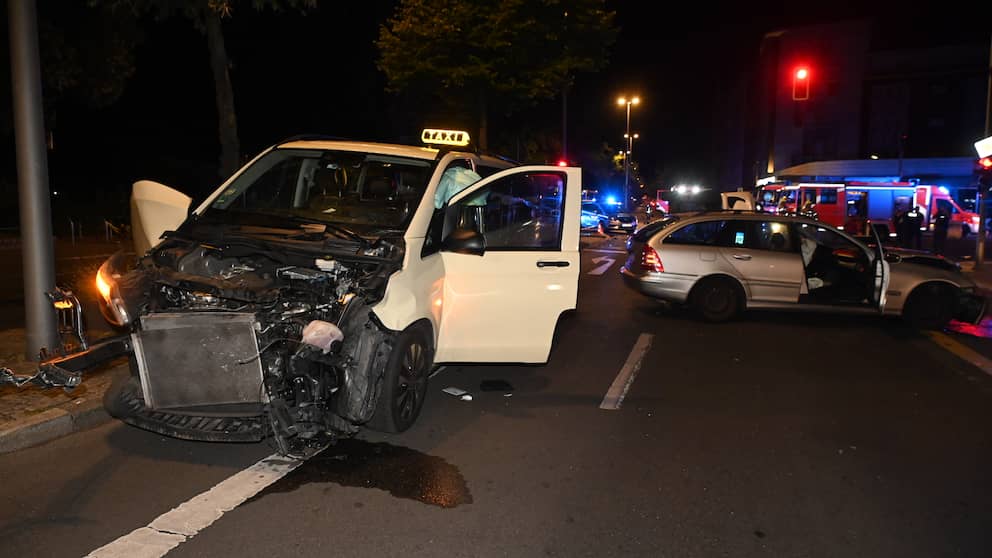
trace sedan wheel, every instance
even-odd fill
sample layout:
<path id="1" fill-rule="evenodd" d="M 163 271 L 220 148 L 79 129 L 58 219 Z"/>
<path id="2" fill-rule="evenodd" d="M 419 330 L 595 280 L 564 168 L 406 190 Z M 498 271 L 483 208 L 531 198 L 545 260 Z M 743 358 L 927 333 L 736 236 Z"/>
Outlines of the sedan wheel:
<path id="1" fill-rule="evenodd" d="M 691 305 L 707 322 L 723 322 L 732 319 L 741 310 L 741 296 L 737 287 L 728 279 L 706 279 L 694 289 L 691 300 Z"/>
<path id="2" fill-rule="evenodd" d="M 952 319 L 954 300 L 953 295 L 947 286 L 937 284 L 925 284 L 914 290 L 907 301 L 902 315 L 914 326 L 923 329 L 939 330 L 946 326 Z"/>

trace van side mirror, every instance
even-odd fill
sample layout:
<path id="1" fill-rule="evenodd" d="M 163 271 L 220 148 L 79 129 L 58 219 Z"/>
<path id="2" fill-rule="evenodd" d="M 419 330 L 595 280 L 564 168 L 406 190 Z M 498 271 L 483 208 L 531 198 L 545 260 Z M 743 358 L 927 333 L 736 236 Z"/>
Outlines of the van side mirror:
<path id="1" fill-rule="evenodd" d="M 473 229 L 463 228 L 456 228 L 442 240 L 441 247 L 442 251 L 464 254 L 482 256 L 486 247 L 485 238 L 483 234 Z"/>

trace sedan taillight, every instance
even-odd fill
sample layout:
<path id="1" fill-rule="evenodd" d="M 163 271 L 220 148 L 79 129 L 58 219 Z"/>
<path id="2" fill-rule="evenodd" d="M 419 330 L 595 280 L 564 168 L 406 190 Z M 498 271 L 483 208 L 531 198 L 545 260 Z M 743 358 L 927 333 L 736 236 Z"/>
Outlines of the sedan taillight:
<path id="1" fill-rule="evenodd" d="M 660 273 L 665 271 L 660 257 L 656 250 L 646 244 L 642 247 L 641 256 L 641 266 L 646 270 Z"/>

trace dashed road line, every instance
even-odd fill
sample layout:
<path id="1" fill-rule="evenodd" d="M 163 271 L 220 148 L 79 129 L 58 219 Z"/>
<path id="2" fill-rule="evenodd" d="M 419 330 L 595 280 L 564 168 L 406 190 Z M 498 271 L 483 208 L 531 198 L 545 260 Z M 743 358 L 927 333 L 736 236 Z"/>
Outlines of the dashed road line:
<path id="1" fill-rule="evenodd" d="M 137 529 L 89 553 L 85 558 L 159 558 L 212 524 L 224 515 L 301 465 L 305 460 L 292 459 L 278 454 L 273 454 L 221 482 L 209 490 L 194 497 L 168 512 L 161 515 L 146 526 Z"/>
<path id="2" fill-rule="evenodd" d="M 992 360 L 985 357 L 946 334 L 934 331 L 925 332 L 935 343 L 948 351 L 978 368 L 992 377 Z"/>
<path id="3" fill-rule="evenodd" d="M 600 409 L 611 410 L 618 410 L 622 403 L 640 368 L 642 360 L 652 345 L 654 334 L 641 334 L 635 343 L 625 363 L 613 382 L 600 405 Z"/>

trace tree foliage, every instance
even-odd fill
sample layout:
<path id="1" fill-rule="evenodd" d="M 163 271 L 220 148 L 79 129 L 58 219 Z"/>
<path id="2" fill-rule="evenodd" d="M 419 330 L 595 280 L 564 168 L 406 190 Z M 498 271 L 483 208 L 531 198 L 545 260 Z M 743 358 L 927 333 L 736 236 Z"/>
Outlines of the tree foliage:
<path id="1" fill-rule="evenodd" d="M 179 16 L 187 19 L 193 23 L 199 31 L 205 32 L 206 18 L 213 15 L 223 18 L 231 17 L 238 10 L 245 7 L 259 11 L 269 9 L 277 12 L 292 9 L 303 9 L 316 7 L 317 0 L 155 0 L 89 0 L 91 4 L 106 5 L 114 9 L 126 9 L 137 15 L 149 15 L 161 20 Z"/>
<path id="2" fill-rule="evenodd" d="M 605 9 L 603 0 L 400 0 L 394 15 L 380 28 L 376 45 L 381 53 L 376 65 L 385 75 L 391 92 L 432 91 L 442 100 L 453 101 L 462 107 L 476 103 L 481 130 L 485 129 L 486 113 L 490 108 L 508 114 L 541 100 L 553 98 L 570 85 L 577 72 L 599 70 L 607 61 L 609 51 L 616 39 L 615 13 Z M 484 132 L 479 141 L 485 142 Z"/>
<path id="3" fill-rule="evenodd" d="M 222 19 L 232 17 L 236 10 L 245 7 L 259 11 L 269 9 L 277 12 L 292 9 L 303 10 L 317 6 L 317 0 L 100 0 L 89 0 L 91 5 L 104 6 L 138 16 L 149 15 L 159 20 L 177 17 L 182 17 L 190 21 L 194 27 L 206 37 L 208 54 L 215 85 L 215 94 L 218 116 L 218 132 L 220 148 L 219 174 L 222 179 L 232 174 L 240 164 L 240 150 L 233 90 L 229 71 L 230 63 L 226 48 L 221 25 Z"/>

